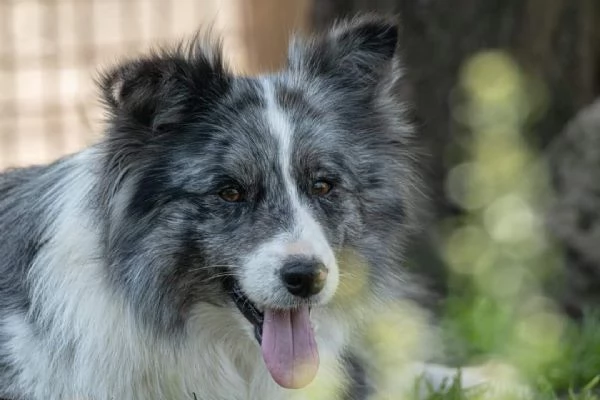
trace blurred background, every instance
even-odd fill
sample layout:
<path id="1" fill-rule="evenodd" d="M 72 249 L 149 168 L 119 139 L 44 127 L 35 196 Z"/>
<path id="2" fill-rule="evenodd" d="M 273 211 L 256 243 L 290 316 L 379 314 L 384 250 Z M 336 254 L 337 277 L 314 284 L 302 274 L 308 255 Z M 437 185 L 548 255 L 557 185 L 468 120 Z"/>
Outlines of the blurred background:
<path id="1" fill-rule="evenodd" d="M 133 56 L 153 46 L 170 43 L 189 36 L 202 27 L 223 36 L 228 57 L 232 65 L 240 72 L 258 72 L 268 67 L 273 68 L 281 63 L 290 29 L 300 29 L 308 23 L 308 1 L 290 1 L 282 3 L 276 1 L 210 0 L 0 0 L 0 167 L 17 166 L 50 161 L 60 156 L 77 150 L 95 140 L 101 131 L 101 111 L 98 106 L 93 79 L 97 70 L 103 66 L 109 66 L 121 57 Z"/>
<path id="2" fill-rule="evenodd" d="M 102 132 L 102 112 L 98 105 L 93 80 L 96 70 L 157 44 L 175 41 L 208 26 L 224 40 L 225 55 L 236 72 L 255 75 L 283 65 L 289 33 L 324 29 L 335 19 L 366 10 L 397 15 L 401 22 L 401 47 L 407 72 L 404 89 L 413 104 L 420 137 L 430 156 L 424 162 L 424 173 L 431 186 L 431 218 L 424 222 L 424 233 L 415 240 L 410 265 L 425 275 L 442 300 L 435 307 L 443 322 L 452 361 L 469 362 L 489 353 L 517 363 L 526 373 L 544 377 L 557 390 L 582 387 L 600 373 L 600 357 L 588 358 L 591 349 L 600 350 L 600 324 L 594 316 L 600 297 L 600 103 L 594 103 L 600 94 L 600 2 L 596 0 L 57 0 L 0 0 L 0 169 L 47 162 L 94 142 Z M 375 341 L 401 341 L 400 336 L 376 335 Z"/>

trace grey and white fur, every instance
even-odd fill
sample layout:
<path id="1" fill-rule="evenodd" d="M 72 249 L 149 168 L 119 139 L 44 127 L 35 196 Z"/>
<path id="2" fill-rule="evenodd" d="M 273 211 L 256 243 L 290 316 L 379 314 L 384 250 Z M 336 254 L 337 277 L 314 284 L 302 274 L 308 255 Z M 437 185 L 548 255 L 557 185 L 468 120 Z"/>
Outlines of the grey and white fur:
<path id="1" fill-rule="evenodd" d="M 417 224 L 417 196 L 421 189 L 415 166 L 414 130 L 405 117 L 407 106 L 396 97 L 402 76 L 397 50 L 398 30 L 394 20 L 369 16 L 341 22 L 322 35 L 296 39 L 290 44 L 288 66 L 274 74 L 257 77 L 233 76 L 224 65 L 218 45 L 211 45 L 199 36 L 188 43 L 119 64 L 99 79 L 107 114 L 105 137 L 96 145 L 48 165 L 8 171 L 0 175 L 0 398 L 19 400 L 88 399 L 240 399 L 284 399 L 292 392 L 278 386 L 268 374 L 250 323 L 235 306 L 225 284 L 233 279 L 257 308 L 287 309 L 310 303 L 321 359 L 335 361 L 322 364 L 319 374 L 343 371 L 350 354 L 352 334 L 380 301 L 415 291 L 412 279 L 402 266 L 405 242 Z M 329 275 L 322 291 L 306 299 L 289 294 L 277 273 L 289 257 L 311 258 L 325 265 Z M 335 302 L 335 294 L 345 275 L 340 253 L 349 251 L 362 260 L 369 287 L 358 303 Z"/>

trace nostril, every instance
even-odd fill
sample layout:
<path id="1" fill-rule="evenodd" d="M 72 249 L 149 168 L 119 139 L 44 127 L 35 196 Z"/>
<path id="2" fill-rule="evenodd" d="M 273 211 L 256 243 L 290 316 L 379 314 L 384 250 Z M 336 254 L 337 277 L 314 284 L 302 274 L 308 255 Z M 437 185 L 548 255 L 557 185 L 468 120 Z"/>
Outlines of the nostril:
<path id="1" fill-rule="evenodd" d="M 283 279 L 285 284 L 287 288 L 300 288 L 304 283 L 305 278 L 303 275 L 294 273 L 288 273 L 283 275 Z"/>
<path id="2" fill-rule="evenodd" d="M 281 270 L 281 277 L 284 284 L 288 291 L 293 295 L 306 298 L 318 294 L 324 287 L 326 282 L 328 271 L 324 264 L 311 260 L 293 260 L 285 264 Z"/>

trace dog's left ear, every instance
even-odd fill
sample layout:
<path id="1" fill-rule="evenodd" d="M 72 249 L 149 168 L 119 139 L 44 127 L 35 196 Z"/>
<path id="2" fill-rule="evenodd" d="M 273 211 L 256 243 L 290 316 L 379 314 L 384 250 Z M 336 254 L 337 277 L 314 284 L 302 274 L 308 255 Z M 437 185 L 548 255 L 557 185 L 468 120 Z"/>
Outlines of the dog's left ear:
<path id="1" fill-rule="evenodd" d="M 398 22 L 392 18 L 368 15 L 337 23 L 329 32 L 311 39 L 294 39 L 289 49 L 288 56 L 289 67 L 293 70 L 303 70 L 316 75 L 342 76 L 352 80 L 372 82 L 391 72 L 395 59 L 398 41 Z"/>

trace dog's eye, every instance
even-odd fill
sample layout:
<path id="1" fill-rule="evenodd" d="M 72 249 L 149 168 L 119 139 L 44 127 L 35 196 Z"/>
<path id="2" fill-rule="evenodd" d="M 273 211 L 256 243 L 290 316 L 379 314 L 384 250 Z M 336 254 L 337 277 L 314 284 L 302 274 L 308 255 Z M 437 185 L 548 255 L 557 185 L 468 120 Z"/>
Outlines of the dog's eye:
<path id="1" fill-rule="evenodd" d="M 316 180 L 312 185 L 310 191 L 312 196 L 323 196 L 327 194 L 331 191 L 332 187 L 332 184 L 323 180 Z"/>
<path id="2" fill-rule="evenodd" d="M 238 202 L 243 201 L 243 196 L 241 190 L 238 189 L 233 187 L 229 187 L 224 189 L 219 192 L 219 196 L 224 200 L 228 202 Z"/>

